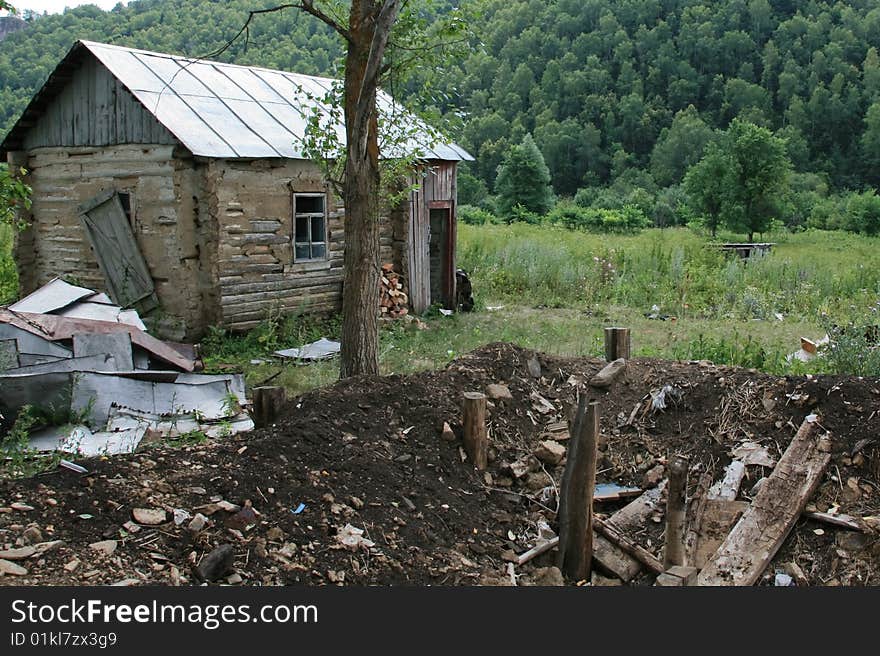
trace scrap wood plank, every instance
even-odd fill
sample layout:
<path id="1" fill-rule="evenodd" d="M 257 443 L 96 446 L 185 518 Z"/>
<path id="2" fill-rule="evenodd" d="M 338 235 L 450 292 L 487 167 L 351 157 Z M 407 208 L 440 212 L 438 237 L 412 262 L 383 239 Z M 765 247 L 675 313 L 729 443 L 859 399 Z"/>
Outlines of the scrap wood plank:
<path id="1" fill-rule="evenodd" d="M 767 479 L 748 509 L 700 573 L 699 584 L 706 586 L 735 585 L 746 586 L 753 585 L 759 578 L 788 535 L 818 485 L 831 457 L 829 440 L 823 437 L 822 430 L 814 416 L 804 421 L 771 475 Z"/>
<path id="2" fill-rule="evenodd" d="M 606 520 L 606 524 L 610 524 L 621 533 L 634 534 L 642 528 L 649 518 L 659 507 L 667 483 L 665 479 L 656 487 L 643 492 L 640 496 L 613 514 Z M 641 570 L 643 566 L 639 560 L 598 532 L 594 536 L 594 558 L 603 568 L 612 573 L 625 582 L 632 580 Z"/>
<path id="3" fill-rule="evenodd" d="M 662 562 L 651 553 L 631 540 L 618 529 L 614 524 L 595 518 L 593 523 L 597 531 L 618 547 L 633 557 L 652 571 L 657 574 L 662 574 L 665 570 Z"/>
<path id="4" fill-rule="evenodd" d="M 722 499 L 707 499 L 704 506 L 698 531 L 693 550 L 687 563 L 698 568 L 703 568 L 751 504 L 745 501 L 741 501 Z"/>

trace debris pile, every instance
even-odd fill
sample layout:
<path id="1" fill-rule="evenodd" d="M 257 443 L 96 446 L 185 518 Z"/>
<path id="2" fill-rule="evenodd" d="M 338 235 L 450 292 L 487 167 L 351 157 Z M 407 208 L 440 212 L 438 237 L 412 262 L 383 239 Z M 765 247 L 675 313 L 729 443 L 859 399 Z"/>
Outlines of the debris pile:
<path id="1" fill-rule="evenodd" d="M 292 399 L 273 425 L 209 445 L 170 447 L 86 462 L 88 474 L 61 469 L 51 476 L 0 482 L 0 548 L 11 550 L 62 540 L 48 552 L 14 561 L 8 579 L 18 584 L 197 584 L 202 581 L 236 585 L 319 584 L 348 585 L 554 585 L 584 583 L 565 578 L 558 567 L 558 496 L 571 447 L 570 412 L 579 390 L 600 404 L 591 585 L 691 585 L 710 565 L 723 583 L 747 584 L 746 569 L 759 585 L 875 585 L 880 583 L 880 442 L 864 428 L 880 411 L 880 394 L 874 381 L 850 377 L 779 378 L 709 363 L 629 359 L 623 376 L 605 390 L 584 385 L 607 363 L 596 359 L 555 357 L 492 343 L 455 360 L 444 369 L 411 375 L 347 379 Z M 685 565 L 665 567 L 667 504 L 676 454 L 688 457 Z M 486 394 L 489 445 L 486 469 L 477 471 L 464 449 L 462 404 L 464 391 Z M 661 409 L 653 409 L 651 392 L 668 386 L 684 393 Z"/>
<path id="2" fill-rule="evenodd" d="M 194 346 L 160 341 L 147 333 L 136 311 L 116 306 L 103 294 L 56 279 L 15 304 L 0 310 L 0 413 L 7 429 L 26 405 L 37 410 L 46 428 L 31 432 L 31 447 L 44 451 L 60 450 L 87 456 L 131 452 L 147 437 L 177 436 L 197 431 L 213 436 L 232 434 L 254 428 L 244 408 L 247 404 L 243 378 L 239 375 L 210 376 L 192 373 L 199 367 Z"/>
<path id="3" fill-rule="evenodd" d="M 382 272 L 380 286 L 380 311 L 383 317 L 394 318 L 402 317 L 408 315 L 408 297 L 404 290 L 404 287 L 401 275 L 395 272 L 391 263 L 382 264 Z"/>

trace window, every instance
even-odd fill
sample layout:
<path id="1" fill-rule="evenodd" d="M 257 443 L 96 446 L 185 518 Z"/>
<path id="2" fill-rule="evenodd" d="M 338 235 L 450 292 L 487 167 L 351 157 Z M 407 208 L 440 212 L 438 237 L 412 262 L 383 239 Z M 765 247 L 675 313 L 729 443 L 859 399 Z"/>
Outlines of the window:
<path id="1" fill-rule="evenodd" d="M 324 194 L 294 194 L 294 260 L 299 261 L 323 259 L 327 258 L 327 227 Z"/>

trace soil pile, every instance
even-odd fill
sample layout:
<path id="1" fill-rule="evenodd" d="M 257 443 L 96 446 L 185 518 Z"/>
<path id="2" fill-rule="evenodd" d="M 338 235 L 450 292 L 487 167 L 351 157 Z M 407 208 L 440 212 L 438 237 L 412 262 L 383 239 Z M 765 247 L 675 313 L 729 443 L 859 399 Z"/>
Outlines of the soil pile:
<path id="1" fill-rule="evenodd" d="M 681 453 L 691 459 L 690 492 L 703 472 L 720 481 L 736 447 L 755 442 L 778 460 L 806 415 L 816 413 L 834 441 L 833 459 L 808 509 L 866 518 L 862 531 L 851 531 L 801 517 L 760 582 L 772 584 L 775 572 L 796 572 L 800 584 L 880 584 L 880 548 L 875 517 L 880 513 L 880 442 L 874 437 L 880 416 L 880 381 L 840 377 L 780 378 L 705 362 L 629 361 L 624 377 L 606 392 L 583 385 L 606 364 L 600 360 L 550 357 L 506 344 L 490 344 L 452 362 L 446 369 L 409 376 L 349 379 L 291 400 L 285 414 L 273 427 L 181 449 L 155 445 L 133 455 L 79 461 L 89 472 L 81 475 L 64 469 L 22 481 L 0 481 L 0 558 L 7 562 L 0 584 L 197 584 L 203 580 L 237 584 L 372 584 L 461 585 L 510 583 L 505 562 L 555 528 L 556 493 L 564 468 L 565 424 L 579 388 L 602 405 L 599 482 L 649 489 L 663 480 L 668 456 Z M 491 384 L 489 470 L 477 473 L 460 450 L 462 392 L 486 391 Z M 552 552 L 516 569 L 519 584 L 561 584 Z M 663 558 L 663 504 L 631 539 Z M 739 498 L 748 500 L 755 482 L 772 472 L 772 466 L 748 465 Z M 596 512 L 609 515 L 626 501 L 597 501 Z M 631 583 L 652 585 L 653 577 L 644 572 Z M 596 583 L 617 582 L 602 576 Z"/>

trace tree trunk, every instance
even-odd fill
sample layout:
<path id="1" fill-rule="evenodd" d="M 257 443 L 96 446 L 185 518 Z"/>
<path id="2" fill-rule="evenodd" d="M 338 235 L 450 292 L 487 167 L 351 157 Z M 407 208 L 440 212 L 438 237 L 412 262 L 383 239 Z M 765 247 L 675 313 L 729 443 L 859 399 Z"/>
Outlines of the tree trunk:
<path id="1" fill-rule="evenodd" d="M 378 81 L 375 58 L 382 58 L 391 24 L 380 19 L 380 14 L 390 2 L 379 3 L 375 0 L 353 0 L 351 4 L 349 34 L 344 83 L 344 102 L 347 145 L 343 189 L 345 212 L 345 237 L 340 376 L 378 375 L 378 322 L 380 287 L 379 185 L 380 181 L 376 93 Z M 392 10 L 391 23 L 398 13 Z"/>

